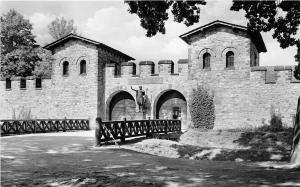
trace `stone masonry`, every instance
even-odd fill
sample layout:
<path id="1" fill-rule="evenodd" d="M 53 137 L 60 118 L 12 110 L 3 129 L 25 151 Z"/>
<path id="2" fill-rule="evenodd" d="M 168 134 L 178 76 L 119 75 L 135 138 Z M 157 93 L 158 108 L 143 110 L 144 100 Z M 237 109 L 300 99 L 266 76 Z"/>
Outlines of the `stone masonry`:
<path id="1" fill-rule="evenodd" d="M 219 21 L 215 21 L 180 36 L 188 45 L 188 58 L 179 60 L 175 62 L 168 60 L 134 62 L 132 57 L 98 42 L 74 35 L 70 35 L 44 47 L 52 51 L 55 58 L 51 79 L 43 79 L 41 89 L 35 88 L 35 81 L 33 77 L 27 77 L 27 89 L 20 89 L 19 77 L 12 79 L 12 89 L 5 89 L 5 78 L 0 85 L 0 119 L 11 119 L 14 112 L 18 118 L 19 113 L 30 110 L 31 118 L 90 118 L 92 126 L 97 116 L 107 120 L 137 119 L 135 100 L 135 92 L 131 88 L 137 89 L 141 85 L 146 93 L 146 116 L 151 119 L 162 118 L 172 119 L 177 118 L 183 120 L 183 128 L 187 128 L 191 121 L 189 110 L 190 98 L 193 89 L 202 84 L 214 94 L 215 114 L 215 129 L 246 128 L 260 126 L 264 124 L 269 124 L 271 108 L 282 116 L 283 122 L 286 126 L 291 126 L 296 109 L 296 102 L 300 92 L 300 82 L 294 78 L 292 73 L 294 66 L 275 66 L 265 67 L 259 66 L 259 52 L 266 52 L 260 33 L 251 33 L 245 27 Z M 82 59 L 87 62 L 87 74 L 79 75 L 79 63 Z M 62 64 L 66 60 L 70 64 L 68 76 L 62 76 Z M 210 64 L 209 68 L 203 68 L 203 57 L 207 52 L 210 56 Z M 226 67 L 226 60 L 229 52 L 234 54 L 232 67 Z M 121 71 L 116 75 L 115 69 L 119 65 Z M 136 74 L 133 73 L 136 66 Z"/>

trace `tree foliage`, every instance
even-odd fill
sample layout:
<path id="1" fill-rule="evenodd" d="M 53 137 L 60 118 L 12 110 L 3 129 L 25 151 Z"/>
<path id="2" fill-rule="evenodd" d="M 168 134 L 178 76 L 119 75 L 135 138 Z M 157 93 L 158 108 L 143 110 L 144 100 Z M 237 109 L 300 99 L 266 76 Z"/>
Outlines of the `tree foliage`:
<path id="1" fill-rule="evenodd" d="M 4 77 L 20 76 L 24 77 L 33 75 L 42 76 L 50 72 L 44 72 L 38 71 L 41 67 L 45 67 L 42 69 L 50 69 L 52 61 L 52 56 L 47 50 L 43 49 L 36 44 L 35 37 L 32 33 L 32 26 L 28 20 L 24 18 L 21 14 L 14 10 L 10 10 L 7 14 L 2 15 L 0 19 L 2 28 L 1 29 L 1 76 Z"/>
<path id="2" fill-rule="evenodd" d="M 155 35 L 159 32 L 165 34 L 166 29 L 165 28 L 165 23 L 169 18 L 168 10 L 171 9 L 171 13 L 172 13 L 174 17 L 174 21 L 181 23 L 182 22 L 188 26 L 192 25 L 195 23 L 199 22 L 200 14 L 200 5 L 204 5 L 206 4 L 205 0 L 191 1 L 172 1 L 168 0 L 166 1 L 125 1 L 129 6 L 128 11 L 132 14 L 136 14 L 140 18 L 141 26 L 147 30 L 146 36 L 150 37 Z"/>
<path id="3" fill-rule="evenodd" d="M 231 10 L 235 11 L 244 10 L 246 13 L 245 17 L 249 20 L 248 28 L 253 31 L 263 31 L 265 32 L 273 30 L 273 38 L 277 40 L 282 48 L 286 48 L 290 46 L 297 46 L 298 50 L 296 56 L 300 56 L 299 52 L 300 44 L 300 34 L 296 32 L 299 30 L 300 20 L 300 1 L 292 1 L 282 0 L 280 1 L 270 0 L 254 1 L 238 0 L 234 0 L 232 5 Z M 296 78 L 300 79 L 300 61 L 294 73 Z"/>
<path id="4" fill-rule="evenodd" d="M 48 26 L 49 32 L 53 39 L 57 40 L 71 33 L 76 33 L 77 29 L 74 25 L 74 20 L 67 20 L 63 17 L 59 18 L 57 18 L 51 22 Z"/>

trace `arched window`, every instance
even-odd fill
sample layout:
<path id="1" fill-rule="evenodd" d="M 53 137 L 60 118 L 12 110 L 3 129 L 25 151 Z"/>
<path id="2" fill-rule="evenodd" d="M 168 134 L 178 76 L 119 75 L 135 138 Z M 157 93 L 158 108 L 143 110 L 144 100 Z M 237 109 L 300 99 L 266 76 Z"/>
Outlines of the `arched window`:
<path id="1" fill-rule="evenodd" d="M 234 53 L 231 51 L 230 51 L 226 53 L 226 68 L 231 67 L 235 66 L 234 65 Z"/>
<path id="2" fill-rule="evenodd" d="M 80 63 L 80 74 L 86 74 L 86 61 L 85 60 L 81 60 Z"/>
<path id="3" fill-rule="evenodd" d="M 68 61 L 64 61 L 63 64 L 63 75 L 65 76 L 69 74 L 69 62 Z"/>
<path id="4" fill-rule="evenodd" d="M 136 65 L 137 64 L 133 63 L 132 70 L 132 75 L 136 75 Z"/>
<path id="5" fill-rule="evenodd" d="M 210 54 L 206 52 L 203 56 L 203 69 L 211 67 L 210 66 L 210 61 L 211 55 Z"/>

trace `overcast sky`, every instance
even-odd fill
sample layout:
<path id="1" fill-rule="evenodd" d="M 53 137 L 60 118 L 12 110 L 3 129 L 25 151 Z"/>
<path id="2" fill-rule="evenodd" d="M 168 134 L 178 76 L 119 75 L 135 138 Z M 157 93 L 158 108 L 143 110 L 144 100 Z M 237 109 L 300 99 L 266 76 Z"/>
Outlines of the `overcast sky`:
<path id="1" fill-rule="evenodd" d="M 135 15 L 128 14 L 128 6 L 122 1 L 72 2 L 71 1 L 63 2 L 54 1 L 52 2 L 44 2 L 40 1 L 32 2 L 19 2 L 15 1 L 7 2 L 0 1 L 0 10 L 1 14 L 5 13 L 12 8 L 24 15 L 33 25 L 33 32 L 36 36 L 36 40 L 41 46 L 53 41 L 52 37 L 48 34 L 47 25 L 57 17 L 63 16 L 68 19 L 74 19 L 78 31 L 82 36 L 104 43 L 129 55 L 139 60 L 151 60 L 156 62 L 162 59 L 170 59 L 174 61 L 187 58 L 187 44 L 182 40 L 178 36 L 188 31 L 201 26 L 215 20 L 220 20 L 242 25 L 246 27 L 247 22 L 242 11 L 238 12 L 230 11 L 232 0 L 224 0 L 222 1 L 208 1 L 207 5 L 202 7 L 200 22 L 187 28 L 183 23 L 174 23 L 171 18 L 166 24 L 166 35 L 159 34 L 156 36 L 149 38 L 145 36 L 146 32 L 140 25 L 139 18 Z M 278 42 L 272 38 L 271 33 L 262 33 L 262 35 L 268 51 L 267 53 L 261 53 L 261 65 L 295 65 L 294 55 L 296 54 L 296 47 L 290 47 L 286 49 L 281 49 Z"/>

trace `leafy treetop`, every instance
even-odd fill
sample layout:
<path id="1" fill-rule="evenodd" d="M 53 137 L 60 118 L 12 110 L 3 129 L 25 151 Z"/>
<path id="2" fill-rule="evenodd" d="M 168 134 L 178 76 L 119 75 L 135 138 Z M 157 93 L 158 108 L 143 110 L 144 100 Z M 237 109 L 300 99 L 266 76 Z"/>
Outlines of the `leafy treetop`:
<path id="1" fill-rule="evenodd" d="M 53 39 L 57 40 L 71 33 L 76 33 L 77 29 L 74 25 L 74 20 L 67 20 L 63 17 L 59 18 L 57 18 L 51 22 L 48 26 L 49 32 Z"/>
<path id="2" fill-rule="evenodd" d="M 245 17 L 249 20 L 248 27 L 250 30 L 257 31 L 263 31 L 265 32 L 273 30 L 273 38 L 277 40 L 282 48 L 286 48 L 290 46 L 297 46 L 297 53 L 295 57 L 299 63 L 296 67 L 294 73 L 295 77 L 300 80 L 300 36 L 299 32 L 300 18 L 300 1 L 291 1 L 283 0 L 279 1 L 271 0 L 254 1 L 238 0 L 234 0 L 232 5 L 231 10 L 235 11 L 244 10 L 246 13 Z"/>
<path id="3" fill-rule="evenodd" d="M 174 21 L 181 23 L 182 22 L 188 26 L 192 25 L 195 23 L 199 22 L 200 14 L 200 5 L 204 5 L 206 4 L 205 0 L 191 1 L 172 1 L 169 0 L 165 1 L 125 1 L 129 6 L 128 10 L 131 14 L 135 14 L 139 16 L 142 27 L 147 30 L 146 36 L 150 37 L 155 35 L 159 32 L 165 35 L 165 21 L 169 19 L 168 9 L 171 9 L 171 12 L 174 16 Z"/>
<path id="4" fill-rule="evenodd" d="M 0 76 L 3 77 L 22 76 L 22 77 L 34 75 L 39 76 L 45 76 L 51 74 L 51 64 L 53 59 L 50 52 L 40 47 L 36 44 L 35 37 L 32 33 L 32 26 L 28 20 L 24 18 L 21 14 L 16 11 L 12 9 L 8 13 L 1 16 L 0 19 L 2 28 L 1 29 L 1 61 L 0 66 L 1 72 Z"/>

